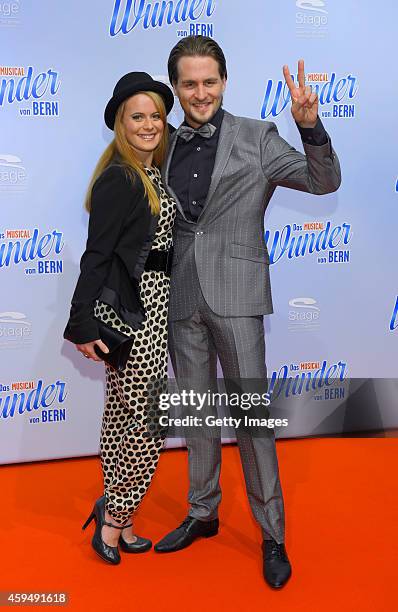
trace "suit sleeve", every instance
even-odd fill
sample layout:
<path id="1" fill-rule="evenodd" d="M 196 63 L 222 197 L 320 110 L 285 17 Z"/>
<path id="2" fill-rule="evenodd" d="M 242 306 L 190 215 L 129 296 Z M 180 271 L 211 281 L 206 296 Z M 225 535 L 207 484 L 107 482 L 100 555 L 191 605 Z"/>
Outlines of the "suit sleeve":
<path id="1" fill-rule="evenodd" d="M 341 183 L 341 172 L 338 158 L 331 144 L 330 138 L 327 134 L 327 142 L 322 145 L 303 143 L 305 154 L 298 151 L 286 142 L 279 134 L 275 124 L 270 122 L 262 134 L 261 143 L 261 160 L 263 171 L 268 180 L 275 186 L 282 186 L 319 195 L 327 194 L 336 191 Z"/>
<path id="2" fill-rule="evenodd" d="M 82 256 L 80 264 L 80 274 L 72 300 L 70 317 L 63 336 L 77 344 L 81 344 L 99 339 L 98 325 L 94 317 L 94 307 L 95 301 L 100 295 L 110 270 L 114 250 L 120 237 L 126 217 L 142 197 L 143 191 L 137 178 L 134 185 L 126 175 L 124 169 L 119 166 L 111 166 L 105 170 L 95 183 L 93 187 L 86 248 Z"/>

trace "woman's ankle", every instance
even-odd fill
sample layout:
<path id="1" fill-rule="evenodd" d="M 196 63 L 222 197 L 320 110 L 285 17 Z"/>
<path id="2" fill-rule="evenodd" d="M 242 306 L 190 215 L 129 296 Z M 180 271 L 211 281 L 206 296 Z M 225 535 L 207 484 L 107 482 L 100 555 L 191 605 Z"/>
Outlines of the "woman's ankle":
<path id="1" fill-rule="evenodd" d="M 105 512 L 105 521 L 116 527 L 120 527 L 120 524 L 111 516 L 107 510 Z"/>

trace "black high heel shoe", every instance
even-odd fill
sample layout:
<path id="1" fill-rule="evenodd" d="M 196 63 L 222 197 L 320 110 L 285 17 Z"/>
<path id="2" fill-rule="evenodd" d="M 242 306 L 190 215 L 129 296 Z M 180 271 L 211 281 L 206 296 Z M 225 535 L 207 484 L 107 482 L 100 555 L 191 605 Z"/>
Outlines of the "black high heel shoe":
<path id="1" fill-rule="evenodd" d="M 116 565 L 120 563 L 120 555 L 117 547 L 111 547 L 104 542 L 102 538 L 102 528 L 104 525 L 121 530 L 132 525 L 117 526 L 110 523 L 105 520 L 105 509 L 106 499 L 104 495 L 95 502 L 92 512 L 82 527 L 84 531 L 94 518 L 97 525 L 92 540 L 92 546 L 96 553 L 105 561 L 111 564 Z"/>
<path id="2" fill-rule="evenodd" d="M 131 543 L 126 542 L 121 535 L 119 541 L 119 545 L 121 550 L 127 553 L 142 553 L 147 551 L 151 549 L 152 545 L 151 540 L 137 536 L 135 542 Z"/>

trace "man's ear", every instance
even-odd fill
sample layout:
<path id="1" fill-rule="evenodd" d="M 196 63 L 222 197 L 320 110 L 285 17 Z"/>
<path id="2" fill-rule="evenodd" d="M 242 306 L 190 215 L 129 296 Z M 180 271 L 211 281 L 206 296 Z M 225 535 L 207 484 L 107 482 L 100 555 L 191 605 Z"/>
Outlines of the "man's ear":
<path id="1" fill-rule="evenodd" d="M 223 80 L 223 94 L 225 91 L 227 83 L 227 79 L 225 77 Z"/>

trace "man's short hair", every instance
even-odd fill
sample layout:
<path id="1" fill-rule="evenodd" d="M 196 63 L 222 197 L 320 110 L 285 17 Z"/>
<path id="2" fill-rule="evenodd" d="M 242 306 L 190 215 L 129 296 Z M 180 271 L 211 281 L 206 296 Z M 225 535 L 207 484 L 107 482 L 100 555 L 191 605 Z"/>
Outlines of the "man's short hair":
<path id="1" fill-rule="evenodd" d="M 227 72 L 225 56 L 219 45 L 210 37 L 199 35 L 183 37 L 173 48 L 170 53 L 168 61 L 168 71 L 170 83 L 173 85 L 178 82 L 178 62 L 181 57 L 188 56 L 207 56 L 211 57 L 217 62 L 221 79 L 227 78 Z"/>

